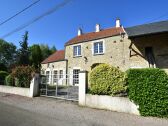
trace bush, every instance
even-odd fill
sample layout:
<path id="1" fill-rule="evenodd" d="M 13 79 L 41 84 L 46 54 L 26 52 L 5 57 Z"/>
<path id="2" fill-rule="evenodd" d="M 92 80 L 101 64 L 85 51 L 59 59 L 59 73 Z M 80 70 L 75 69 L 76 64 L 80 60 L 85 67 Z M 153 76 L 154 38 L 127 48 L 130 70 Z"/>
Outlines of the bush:
<path id="1" fill-rule="evenodd" d="M 17 66 L 19 67 L 15 67 L 12 71 L 12 75 L 14 79 L 15 77 L 15 86 L 20 87 L 30 87 L 30 83 L 32 78 L 32 74 L 35 70 L 34 71 L 33 67 L 29 66 Z"/>
<path id="2" fill-rule="evenodd" d="M 142 116 L 153 116 L 164 117 L 168 117 L 168 75 L 163 70 L 157 69 L 147 68 L 149 69 L 131 69 L 127 71 L 128 73 L 128 81 L 127 79 L 128 87 L 128 92 L 129 98 L 135 102 L 135 104 L 139 105 L 139 110 Z"/>
<path id="3" fill-rule="evenodd" d="M 106 64 L 100 64 L 93 69 L 90 74 L 90 87 L 91 85 L 90 91 L 92 94 L 105 95 L 111 95 L 111 96 L 125 92 L 126 88 L 125 83 L 125 77 L 126 77 L 124 72 L 120 71 L 118 68 L 112 67 Z"/>
<path id="4" fill-rule="evenodd" d="M 0 84 L 4 84 L 5 82 L 5 77 L 9 75 L 8 74 L 6 71 L 0 71 Z"/>
<path id="5" fill-rule="evenodd" d="M 14 82 L 13 78 L 11 74 L 8 75 L 8 77 L 7 75 L 5 79 L 6 85 L 10 86 L 14 86 Z"/>

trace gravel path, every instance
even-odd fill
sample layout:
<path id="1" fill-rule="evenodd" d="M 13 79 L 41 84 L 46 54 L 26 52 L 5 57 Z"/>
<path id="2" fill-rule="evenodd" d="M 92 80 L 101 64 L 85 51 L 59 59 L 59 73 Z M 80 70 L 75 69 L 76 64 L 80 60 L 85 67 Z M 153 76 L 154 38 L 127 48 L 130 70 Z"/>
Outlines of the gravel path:
<path id="1" fill-rule="evenodd" d="M 32 98 L 28 98 L 20 96 L 7 94 L 0 93 L 0 103 L 9 105 L 17 108 L 21 110 L 27 111 L 33 113 L 38 116 L 39 115 L 45 116 L 45 117 L 54 119 L 56 123 L 59 121 L 64 122 L 64 126 L 75 126 L 168 126 L 168 120 L 164 119 L 155 118 L 149 117 L 142 117 L 128 114 L 124 113 L 113 112 L 109 111 L 93 109 L 90 108 L 80 107 L 77 104 L 77 102 L 73 102 L 55 99 L 42 97 Z"/>

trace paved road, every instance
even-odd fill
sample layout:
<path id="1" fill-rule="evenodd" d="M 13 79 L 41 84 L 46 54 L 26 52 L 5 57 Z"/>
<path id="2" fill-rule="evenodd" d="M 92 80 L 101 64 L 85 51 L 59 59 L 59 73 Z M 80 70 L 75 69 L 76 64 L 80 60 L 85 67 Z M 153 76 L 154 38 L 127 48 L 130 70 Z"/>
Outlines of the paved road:
<path id="1" fill-rule="evenodd" d="M 62 120 L 57 120 L 53 118 L 50 118 L 46 116 L 43 116 L 43 115 L 28 111 L 11 106 L 6 104 L 0 103 L 0 126 L 65 126 L 63 125 L 68 126 L 67 123 Z"/>
<path id="2" fill-rule="evenodd" d="M 79 107 L 76 103 L 72 102 L 67 102 L 59 100 L 40 97 L 31 99 L 32 98 L 28 98 L 14 95 L 2 94 L 0 92 L 0 126 L 168 126 L 168 120 L 164 119 L 153 118 L 149 117 L 147 118 L 133 115 L 122 113 L 113 112 L 109 111 L 92 109 L 89 108 Z"/>

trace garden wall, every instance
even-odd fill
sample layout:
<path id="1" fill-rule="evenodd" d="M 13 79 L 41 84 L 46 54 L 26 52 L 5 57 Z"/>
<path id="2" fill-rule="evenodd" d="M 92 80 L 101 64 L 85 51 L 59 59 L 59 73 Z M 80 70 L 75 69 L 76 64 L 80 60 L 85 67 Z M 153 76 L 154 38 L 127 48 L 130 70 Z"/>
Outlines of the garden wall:
<path id="1" fill-rule="evenodd" d="M 115 97 L 103 95 L 96 95 L 86 94 L 85 105 L 86 106 L 93 108 L 103 109 L 115 111 L 120 112 L 130 113 L 132 114 L 139 115 L 138 106 L 137 106 L 133 103 L 127 98 L 123 97 Z"/>
<path id="2" fill-rule="evenodd" d="M 138 106 L 137 106 L 133 103 L 127 98 L 123 97 L 115 97 L 103 95 L 96 95 L 86 94 L 87 80 L 87 72 L 83 71 L 79 73 L 79 105 L 83 106 L 87 106 L 92 108 L 103 109 L 115 111 L 120 112 L 130 113 L 132 114 L 139 115 Z"/>
<path id="3" fill-rule="evenodd" d="M 13 94 L 29 97 L 34 97 L 38 95 L 39 93 L 39 76 L 40 75 L 36 74 L 35 75 L 31 82 L 30 87 L 31 88 L 26 88 L 18 87 L 8 86 L 0 85 L 0 92 Z"/>
<path id="4" fill-rule="evenodd" d="M 30 97 L 30 89 L 28 88 L 15 87 L 9 86 L 0 85 L 0 92 L 14 94 L 23 96 Z"/>

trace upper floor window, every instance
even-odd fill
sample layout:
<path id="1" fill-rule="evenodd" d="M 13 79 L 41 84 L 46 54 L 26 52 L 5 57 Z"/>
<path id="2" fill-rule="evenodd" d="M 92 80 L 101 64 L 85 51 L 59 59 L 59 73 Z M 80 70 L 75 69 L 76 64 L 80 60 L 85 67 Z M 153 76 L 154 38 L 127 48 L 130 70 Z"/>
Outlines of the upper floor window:
<path id="1" fill-rule="evenodd" d="M 104 50 L 103 46 L 103 42 L 102 41 L 100 42 L 96 42 L 95 41 L 94 46 L 93 50 L 94 48 L 94 54 L 103 54 Z"/>
<path id="2" fill-rule="evenodd" d="M 76 45 L 78 46 L 74 46 L 73 49 L 73 55 L 76 56 L 81 56 L 81 45 Z"/>

